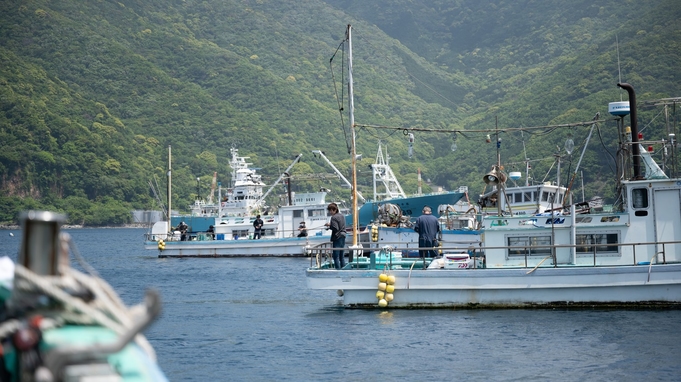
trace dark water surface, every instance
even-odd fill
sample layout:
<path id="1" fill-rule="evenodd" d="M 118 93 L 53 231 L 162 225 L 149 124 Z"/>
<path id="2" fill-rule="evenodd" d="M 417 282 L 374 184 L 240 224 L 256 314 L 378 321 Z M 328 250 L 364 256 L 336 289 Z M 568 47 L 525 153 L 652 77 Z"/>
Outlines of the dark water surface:
<path id="1" fill-rule="evenodd" d="M 118 292 L 128 305 L 141 302 L 146 286 L 159 289 L 163 302 L 162 316 L 145 333 L 156 350 L 161 367 L 171 381 L 395 381 L 400 380 L 423 381 L 681 381 L 681 310 L 345 310 L 336 306 L 336 293 L 307 290 L 304 271 L 310 260 L 301 258 L 159 259 L 156 252 L 143 250 L 143 229 L 68 229 L 83 256 Z M 21 231 L 0 231 L 0 254 L 15 259 L 21 239 Z"/>

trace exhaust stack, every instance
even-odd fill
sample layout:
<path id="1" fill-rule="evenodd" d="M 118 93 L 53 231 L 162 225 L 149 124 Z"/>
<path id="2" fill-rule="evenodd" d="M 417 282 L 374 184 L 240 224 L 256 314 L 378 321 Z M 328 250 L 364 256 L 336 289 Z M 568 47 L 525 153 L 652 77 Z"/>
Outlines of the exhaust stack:
<path id="1" fill-rule="evenodd" d="M 641 172 L 641 160 L 639 143 L 638 138 L 637 117 L 635 92 L 633 86 L 627 83 L 618 83 L 617 86 L 627 91 L 629 96 L 630 116 L 632 140 L 633 168 L 633 176 L 632 180 L 636 180 L 643 179 Z"/>

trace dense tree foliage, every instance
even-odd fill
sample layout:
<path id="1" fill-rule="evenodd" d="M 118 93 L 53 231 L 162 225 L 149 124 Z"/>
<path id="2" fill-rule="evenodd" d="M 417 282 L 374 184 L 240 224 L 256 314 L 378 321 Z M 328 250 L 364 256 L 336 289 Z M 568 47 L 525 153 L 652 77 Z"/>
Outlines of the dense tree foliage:
<path id="1" fill-rule="evenodd" d="M 557 148 L 570 136 L 577 146 L 571 157 L 562 152 L 562 183 L 571 178 L 590 125 L 520 132 L 503 129 L 590 121 L 598 111 L 605 122 L 599 124 L 582 163 L 586 196 L 614 197 L 613 158 L 618 140 L 615 122 L 607 115 L 607 103 L 627 98 L 614 86 L 619 81 L 617 40 L 622 80 L 636 87 L 639 101 L 679 96 L 678 62 L 681 55 L 681 4 L 672 0 L 655 0 L 625 3 L 608 0 L 565 2 L 554 1 L 334 0 L 269 1 L 265 0 L 185 1 L 30 1 L 6 0 L 0 7 L 0 222 L 14 222 L 20 209 L 43 208 L 66 212 L 73 224 L 100 225 L 131 222 L 130 210 L 158 208 L 148 182 L 156 178 L 164 188 L 168 145 L 173 153 L 173 208 L 185 209 L 196 195 L 196 177 L 206 194 L 214 171 L 223 185 L 229 184 L 229 148 L 237 146 L 271 183 L 299 152 L 305 154 L 295 173 L 331 171 L 310 152 L 319 148 L 349 177 L 347 114 L 341 122 L 336 95 L 342 90 L 344 48 L 336 52 L 348 23 L 354 26 L 355 121 L 360 125 L 387 126 L 394 129 L 357 128 L 357 148 L 363 155 L 359 168 L 360 191 L 371 195 L 369 165 L 373 160 L 379 139 L 386 141 L 393 167 L 408 194 L 417 191 L 417 171 L 423 172 L 425 193 L 435 185 L 453 189 L 466 184 L 473 196 L 484 190 L 481 177 L 497 159 L 496 144 L 486 143 L 485 136 L 500 127 L 500 155 L 507 170 L 525 170 L 525 158 L 531 159 L 533 181 L 555 180 Z M 656 107 L 640 111 L 640 122 L 648 139 L 663 139 L 674 127 Z M 349 200 L 349 191 L 330 178 L 306 178 L 300 175 L 293 188 L 304 192 L 322 186 L 333 189 L 331 198 Z M 415 129 L 414 156 L 410 157 L 404 128 Z"/>

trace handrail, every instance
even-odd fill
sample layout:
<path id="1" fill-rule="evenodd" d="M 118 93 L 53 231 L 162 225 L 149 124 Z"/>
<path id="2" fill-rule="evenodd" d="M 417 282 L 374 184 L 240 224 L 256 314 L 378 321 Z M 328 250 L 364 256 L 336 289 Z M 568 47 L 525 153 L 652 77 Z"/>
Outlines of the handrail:
<path id="1" fill-rule="evenodd" d="M 474 257 L 479 256 L 483 256 L 487 250 L 512 249 L 537 250 L 537 249 L 566 248 L 584 247 L 584 244 L 566 244 L 544 245 L 514 246 L 482 246 L 480 242 L 467 247 L 461 246 L 421 247 L 415 247 L 404 245 L 409 243 L 387 242 L 363 242 L 363 247 L 364 253 L 381 250 L 384 246 L 390 246 L 393 251 L 439 250 L 440 251 L 467 251 Z M 681 244 L 681 241 L 651 242 L 623 243 L 610 243 L 602 245 L 596 244 L 588 244 L 594 248 L 594 262 L 592 267 L 607 266 L 612 266 L 615 264 L 601 265 L 596 264 L 597 248 L 602 246 L 615 247 L 631 247 L 633 251 L 633 261 L 631 265 L 638 265 L 636 258 L 636 248 L 646 246 L 662 246 L 662 251 L 656 251 L 656 255 L 652 257 L 651 261 L 661 254 L 663 260 L 658 264 L 667 264 L 666 255 L 666 245 Z M 330 243 L 324 243 L 308 248 L 307 252 L 314 258 L 317 254 L 323 254 L 331 250 Z M 512 266 L 515 268 L 532 268 L 536 265 L 528 265 L 527 260 L 527 254 L 525 254 L 525 266 Z M 551 267 L 574 267 L 574 264 L 552 264 Z M 409 257 L 402 260 L 420 260 L 420 257 Z M 350 247 L 346 247 L 345 251 L 351 251 Z M 535 256 L 538 261 L 542 258 L 539 256 Z M 457 242 L 460 243 L 469 243 L 473 244 L 473 242 Z M 583 263 L 579 266 L 586 266 Z"/>
<path id="2" fill-rule="evenodd" d="M 177 239 L 173 233 L 157 234 L 147 232 L 143 234 L 145 241 L 159 241 L 155 239 L 160 238 L 166 242 L 181 241 L 178 235 Z M 212 235 L 216 236 L 220 234 L 231 237 L 232 233 L 219 233 L 204 231 L 196 231 L 187 234 L 191 237 L 196 237 L 200 235 Z M 277 230 L 276 232 L 285 234 L 283 238 L 295 238 L 300 232 L 296 229 L 287 229 L 285 230 Z M 329 237 L 329 235 L 318 235 L 309 232 L 320 231 L 323 229 L 321 228 L 308 228 L 308 234 L 307 238 L 318 237 L 318 236 L 325 237 Z M 261 238 L 273 238 L 272 235 L 267 235 L 263 233 Z M 205 241 L 217 240 L 219 239 L 214 238 Z M 265 229 L 264 231 L 272 230 L 270 229 Z M 197 240 L 186 240 L 189 241 L 197 241 Z M 232 239 L 224 239 L 228 241 Z M 252 235 L 252 232 L 248 233 Z M 279 238 L 278 234 L 276 238 Z M 198 240 L 201 241 L 205 240 Z"/>

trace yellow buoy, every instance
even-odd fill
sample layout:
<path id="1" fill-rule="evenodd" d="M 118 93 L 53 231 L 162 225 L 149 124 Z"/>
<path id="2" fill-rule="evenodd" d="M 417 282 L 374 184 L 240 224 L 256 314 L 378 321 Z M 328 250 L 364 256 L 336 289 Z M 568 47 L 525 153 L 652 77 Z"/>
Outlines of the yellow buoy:
<path id="1" fill-rule="evenodd" d="M 384 273 L 381 273 L 379 276 L 379 281 L 382 282 L 386 282 L 388 279 L 388 275 Z"/>
<path id="2" fill-rule="evenodd" d="M 379 290 L 384 291 L 386 290 L 387 284 L 382 282 L 378 284 L 378 288 Z"/>
<path id="3" fill-rule="evenodd" d="M 394 275 L 389 275 L 387 279 L 387 283 L 390 285 L 396 284 L 395 283 L 396 279 Z"/>
<path id="4" fill-rule="evenodd" d="M 386 307 L 388 305 L 388 301 L 384 300 L 386 299 L 381 299 L 378 304 L 380 308 L 381 307 Z"/>
<path id="5" fill-rule="evenodd" d="M 388 302 L 392 301 L 394 297 L 392 293 L 386 293 L 384 297 L 387 302 L 388 300 Z"/>
<path id="6" fill-rule="evenodd" d="M 376 296 L 379 300 L 384 298 L 385 292 L 381 291 L 377 291 Z"/>
<path id="7" fill-rule="evenodd" d="M 387 285 L 386 289 L 384 290 L 388 293 L 391 293 L 395 291 L 394 285 Z"/>

